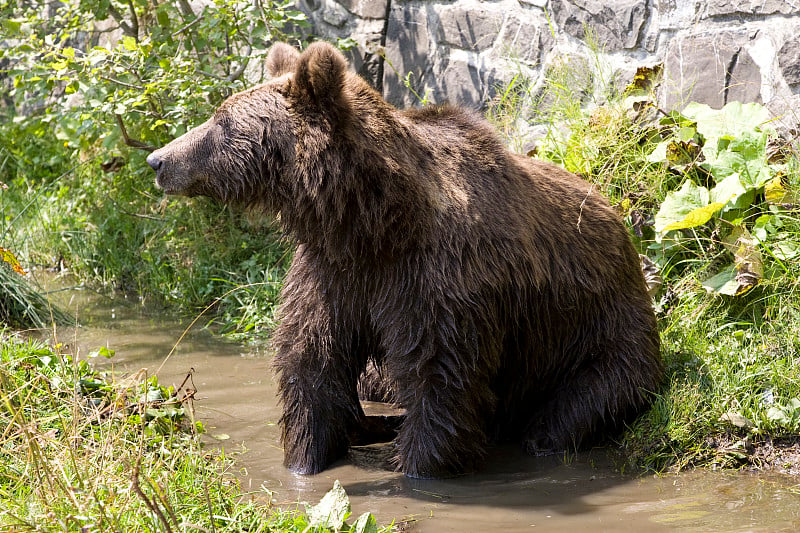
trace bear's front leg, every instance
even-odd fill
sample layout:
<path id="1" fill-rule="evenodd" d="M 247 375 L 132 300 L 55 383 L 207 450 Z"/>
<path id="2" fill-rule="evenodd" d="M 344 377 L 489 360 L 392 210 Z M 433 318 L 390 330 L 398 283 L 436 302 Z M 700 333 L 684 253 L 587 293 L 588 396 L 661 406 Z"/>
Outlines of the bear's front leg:
<path id="1" fill-rule="evenodd" d="M 496 398 L 489 386 L 489 376 L 484 363 L 476 359 L 479 348 L 464 341 L 463 336 L 460 341 L 444 342 L 433 339 L 423 340 L 422 346 L 407 358 L 415 362 L 398 378 L 400 403 L 406 408 L 406 415 L 396 440 L 397 451 L 396 460 L 400 470 L 409 477 L 425 479 L 453 477 L 474 471 L 485 458 L 487 442 L 486 428 L 496 403 Z"/>
<path id="2" fill-rule="evenodd" d="M 300 342 L 299 349 L 281 350 L 276 354 L 275 366 L 279 376 L 279 392 L 283 407 L 283 414 L 281 419 L 285 464 L 293 472 L 304 474 L 315 474 L 346 454 L 349 446 L 348 435 L 363 416 L 356 392 L 356 380 L 339 361 L 334 363 L 333 359 L 340 359 L 318 344 Z"/>
<path id="3" fill-rule="evenodd" d="M 308 252 L 302 245 L 298 250 L 284 285 L 280 321 L 273 337 L 273 345 L 276 351 L 274 366 L 278 376 L 279 393 L 283 409 L 281 424 L 286 466 L 292 471 L 305 474 L 317 473 L 347 453 L 350 434 L 364 417 L 357 395 L 357 378 L 366 366 L 366 358 L 357 347 L 358 332 L 348 319 L 352 314 L 338 312 L 335 303 L 340 295 L 314 275 L 320 269 L 309 263 Z"/>

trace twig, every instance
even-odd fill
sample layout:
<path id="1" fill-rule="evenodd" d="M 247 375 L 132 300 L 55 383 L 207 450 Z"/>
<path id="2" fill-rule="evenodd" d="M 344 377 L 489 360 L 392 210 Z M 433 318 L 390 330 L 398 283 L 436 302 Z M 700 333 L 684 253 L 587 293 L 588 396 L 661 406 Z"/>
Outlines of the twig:
<path id="1" fill-rule="evenodd" d="M 126 145 L 135 148 L 151 152 L 155 151 L 157 148 L 150 145 L 130 138 L 120 115 L 115 113 L 116 120 L 123 136 L 124 141 Z"/>
<path id="2" fill-rule="evenodd" d="M 206 499 L 206 503 L 208 507 L 209 517 L 209 523 L 211 527 L 211 532 L 216 533 L 216 530 L 214 522 L 214 517 L 213 508 L 208 488 L 207 479 L 203 478 L 203 486 L 205 494 Z"/>
<path id="3" fill-rule="evenodd" d="M 109 197 L 107 198 L 113 203 L 117 210 L 118 210 L 124 214 L 130 216 L 158 222 L 165 222 L 165 218 L 160 218 L 148 215 L 141 214 L 128 211 L 113 198 Z"/>
<path id="4" fill-rule="evenodd" d="M 139 24 L 134 5 L 132 0 L 128 0 L 127 4 L 128 4 L 131 15 L 130 26 L 131 24 L 131 31 L 134 38 L 138 43 L 139 39 Z"/>
<path id="5" fill-rule="evenodd" d="M 202 14 L 196 18 L 192 21 L 181 28 L 172 33 L 172 37 L 175 37 L 182 33 L 201 21 L 203 18 Z"/>
<path id="6" fill-rule="evenodd" d="M 248 43 L 245 51 L 242 55 L 242 59 L 238 68 L 229 74 L 227 81 L 232 82 L 238 80 L 244 72 L 247 66 L 249 61 L 249 57 L 252 51 L 252 49 Z"/>
<path id="7" fill-rule="evenodd" d="M 249 56 L 252 50 L 251 46 L 247 44 L 247 49 L 242 56 L 242 60 L 237 68 L 227 76 L 222 76 L 212 73 L 200 70 L 199 73 L 210 78 L 229 83 L 231 83 L 239 79 L 244 72 L 249 62 Z"/>
<path id="8" fill-rule="evenodd" d="M 579 213 L 576 225 L 578 232 L 581 233 L 581 227 L 582 216 L 583 210 L 587 200 L 593 191 L 594 187 L 594 184 L 590 184 L 590 186 L 586 194 L 579 207 Z"/>
<path id="9" fill-rule="evenodd" d="M 178 1 L 181 12 L 185 17 L 194 16 L 195 14 L 191 7 L 190 3 L 186 0 L 180 0 Z"/>
<path id="10" fill-rule="evenodd" d="M 125 35 L 133 37 L 138 39 L 137 33 L 134 33 L 134 29 L 125 21 L 123 16 L 116 8 L 112 3 L 109 3 L 109 12 L 112 16 L 117 22 Z"/>
<path id="11" fill-rule="evenodd" d="M 168 501 L 166 493 L 161 485 L 160 486 L 151 479 L 148 478 L 148 482 L 156 494 L 172 520 L 176 525 L 180 524 L 171 506 Z"/>
<path id="12" fill-rule="evenodd" d="M 152 500 L 145 495 L 140 486 L 138 478 L 139 474 L 140 463 L 138 462 L 134 465 L 134 469 L 131 477 L 132 487 L 134 491 L 137 495 L 153 513 L 157 515 L 157 516 L 168 533 L 172 533 L 171 526 L 161 510 Z"/>
<path id="13" fill-rule="evenodd" d="M 145 91 L 145 88 L 141 86 L 124 82 L 123 81 L 105 76 L 101 76 L 101 79 L 124 87 L 141 91 Z"/>

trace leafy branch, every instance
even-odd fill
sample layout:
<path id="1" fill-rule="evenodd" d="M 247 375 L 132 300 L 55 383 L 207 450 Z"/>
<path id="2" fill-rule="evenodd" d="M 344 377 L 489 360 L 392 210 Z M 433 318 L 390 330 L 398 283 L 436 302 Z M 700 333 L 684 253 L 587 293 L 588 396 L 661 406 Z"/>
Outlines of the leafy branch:
<path id="1" fill-rule="evenodd" d="M 286 38 L 285 28 L 304 24 L 304 15 L 292 9 L 289 2 L 230 0 L 195 10 L 188 1 L 162 2 L 135 0 L 68 0 L 56 4 L 48 17 L 40 10 L 25 5 L 5 4 L 0 8 L 10 43 L 0 54 L 10 86 L 6 89 L 0 88 L 0 96 L 11 103 L 0 111 L 0 118 L 8 122 L 18 115 L 34 121 L 29 111 L 35 107 L 42 111 L 35 119 L 58 131 L 66 147 L 78 152 L 127 147 L 148 151 L 176 136 L 206 117 L 222 98 L 254 81 L 244 76 L 251 59 L 262 57 L 273 40 Z M 109 26 L 123 32 L 118 41 L 108 43 Z"/>

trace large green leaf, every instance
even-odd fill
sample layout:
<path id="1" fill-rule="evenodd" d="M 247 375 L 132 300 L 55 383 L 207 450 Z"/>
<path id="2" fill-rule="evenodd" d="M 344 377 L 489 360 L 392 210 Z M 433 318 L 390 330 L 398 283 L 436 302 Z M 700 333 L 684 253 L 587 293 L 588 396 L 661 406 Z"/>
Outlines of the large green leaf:
<path id="1" fill-rule="evenodd" d="M 770 113 L 764 106 L 756 103 L 744 104 L 740 102 L 731 102 L 727 104 L 720 110 L 716 110 L 705 104 L 693 102 L 688 104 L 683 111 L 684 116 L 693 120 L 697 123 L 697 131 L 707 139 L 723 137 L 741 137 L 743 133 L 748 132 L 760 127 L 768 122 L 770 118 Z"/>
<path id="2" fill-rule="evenodd" d="M 691 180 L 687 180 L 678 191 L 669 192 L 655 217 L 655 229 L 659 234 L 674 230 L 691 228 L 702 225 L 709 221 L 714 214 L 724 207 L 724 202 L 709 203 L 710 199 L 709 191 L 704 187 L 695 185 Z"/>
<path id="3" fill-rule="evenodd" d="M 307 506 L 307 514 L 309 521 L 309 525 L 313 528 L 325 528 L 337 531 L 341 530 L 347 517 L 351 511 L 351 506 L 347 495 L 344 489 L 337 479 L 332 488 L 320 501 L 316 506 Z"/>
<path id="4" fill-rule="evenodd" d="M 712 203 L 720 203 L 727 204 L 730 202 L 734 204 L 739 197 L 748 191 L 742 184 L 738 173 L 734 173 L 724 179 L 709 191 L 709 201 Z"/>
<path id="5" fill-rule="evenodd" d="M 733 138 L 727 137 L 707 139 L 703 152 L 705 159 L 701 166 L 709 171 L 717 181 L 735 173 L 740 174 L 742 184 L 749 188 L 757 188 L 762 186 L 771 179 L 774 172 L 773 168 L 767 163 L 766 148 L 769 136 L 767 133 L 750 131 L 742 133 L 740 137 Z"/>

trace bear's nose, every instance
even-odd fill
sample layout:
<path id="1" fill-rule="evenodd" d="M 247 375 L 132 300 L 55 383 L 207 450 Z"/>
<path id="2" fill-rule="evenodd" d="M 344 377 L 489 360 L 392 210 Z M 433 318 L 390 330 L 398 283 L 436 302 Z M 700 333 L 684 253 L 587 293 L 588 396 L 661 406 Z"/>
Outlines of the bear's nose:
<path id="1" fill-rule="evenodd" d="M 158 155 L 154 152 L 149 155 L 146 159 L 146 161 L 154 170 L 158 171 L 161 166 L 162 166 L 163 162 Z"/>

